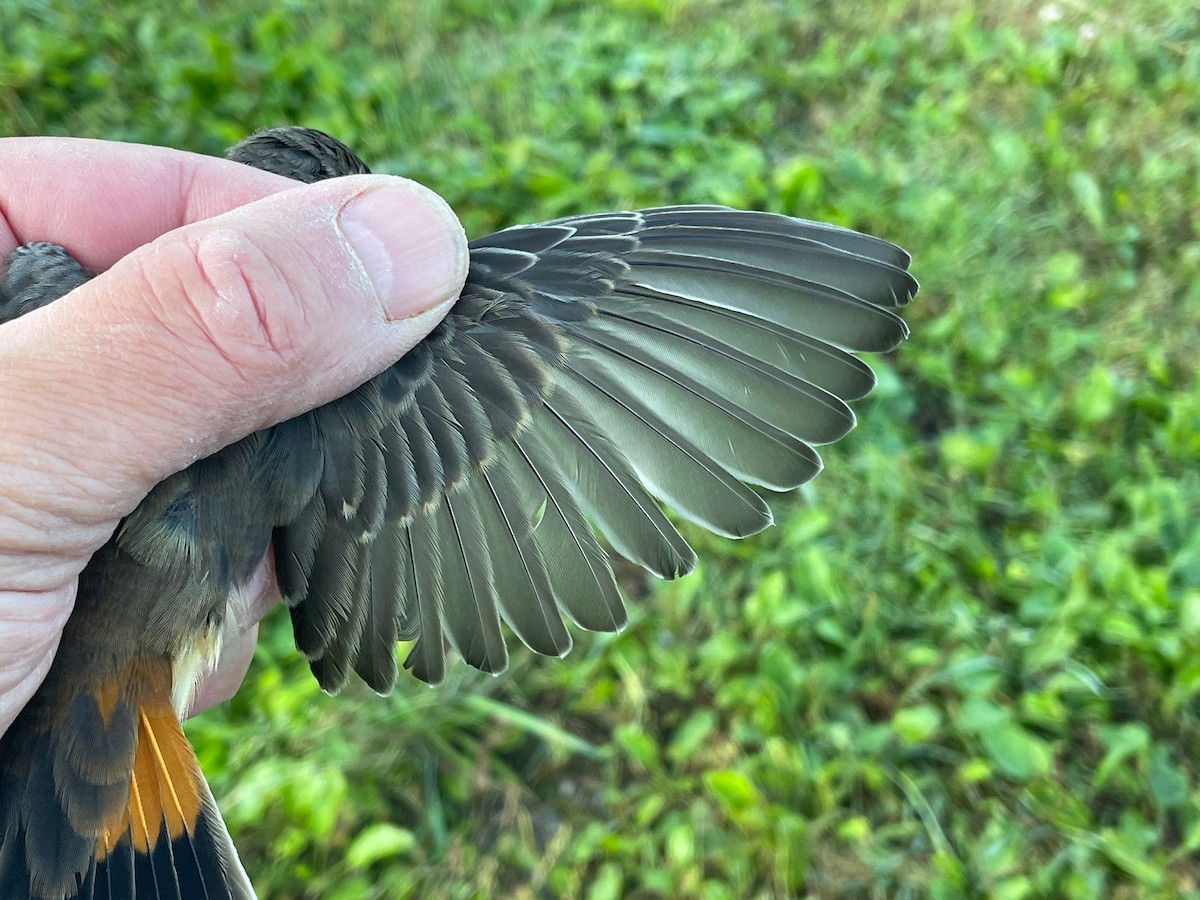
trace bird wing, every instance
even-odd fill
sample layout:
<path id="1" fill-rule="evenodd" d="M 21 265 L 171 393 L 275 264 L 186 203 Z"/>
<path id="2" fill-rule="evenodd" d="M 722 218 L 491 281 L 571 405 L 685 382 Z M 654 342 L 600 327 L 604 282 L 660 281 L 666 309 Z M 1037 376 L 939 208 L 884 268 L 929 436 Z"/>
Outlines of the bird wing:
<path id="1" fill-rule="evenodd" d="M 280 585 L 291 606 L 296 641 L 323 687 L 336 691 L 354 670 L 374 689 L 388 690 L 396 680 L 395 641 L 416 638 L 405 665 L 429 683 L 443 678 L 447 642 L 471 665 L 496 673 L 508 664 L 501 621 L 536 652 L 561 656 L 572 644 L 562 616 L 588 630 L 619 630 L 626 617 L 600 533 L 617 552 L 665 579 L 688 572 L 696 558 L 658 504 L 718 534 L 740 538 L 770 525 L 770 508 L 750 485 L 785 491 L 808 481 L 822 466 L 814 446 L 840 439 L 856 422 L 847 402 L 868 394 L 875 376 L 851 351 L 889 351 L 908 334 L 894 310 L 916 294 L 907 254 L 890 243 L 846 229 L 767 213 L 692 206 L 581 216 L 507 229 L 472 242 L 470 272 L 462 295 L 441 325 L 401 361 L 345 398 L 264 433 L 254 467 L 264 493 L 283 482 L 273 542 Z"/>

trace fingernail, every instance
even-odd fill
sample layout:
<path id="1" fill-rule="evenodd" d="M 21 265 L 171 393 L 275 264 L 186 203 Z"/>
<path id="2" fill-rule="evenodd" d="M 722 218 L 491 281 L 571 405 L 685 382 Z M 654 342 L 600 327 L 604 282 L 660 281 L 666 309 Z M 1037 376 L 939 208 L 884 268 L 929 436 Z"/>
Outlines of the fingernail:
<path id="1" fill-rule="evenodd" d="M 457 295 L 464 280 L 468 253 L 465 236 L 457 219 L 444 201 L 428 189 L 406 179 L 394 178 L 358 195 L 341 210 L 338 224 L 375 288 L 386 316 L 392 320 L 409 318 Z"/>

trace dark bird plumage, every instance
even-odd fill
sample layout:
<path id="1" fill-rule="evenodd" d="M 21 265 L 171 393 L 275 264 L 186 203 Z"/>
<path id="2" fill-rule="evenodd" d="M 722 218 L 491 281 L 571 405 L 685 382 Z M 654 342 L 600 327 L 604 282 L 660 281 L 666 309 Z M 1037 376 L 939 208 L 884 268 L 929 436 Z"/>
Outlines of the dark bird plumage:
<path id="1" fill-rule="evenodd" d="M 299 647 L 324 689 L 339 690 L 353 671 L 377 691 L 390 690 L 397 676 L 395 641 L 416 640 L 404 664 L 426 682 L 444 677 L 447 644 L 472 666 L 499 673 L 508 661 L 502 623 L 540 654 L 561 655 L 572 645 L 563 617 L 588 630 L 612 631 L 624 625 L 625 613 L 600 535 L 621 555 L 668 579 L 691 571 L 696 557 L 658 504 L 718 534 L 741 538 L 771 524 L 771 511 L 754 486 L 786 491 L 808 481 L 822 465 L 813 446 L 838 440 L 855 424 L 848 402 L 866 395 L 875 376 L 852 352 L 892 350 L 908 332 L 895 310 L 916 293 L 907 255 L 892 244 L 846 229 L 775 215 L 705 205 L 576 216 L 505 230 L 471 242 L 468 283 L 446 319 L 401 361 L 342 399 L 246 438 L 159 484 L 94 557 L 81 576 L 78 600 L 47 682 L 0 742 L 0 897 L 127 897 L 126 884 L 140 884 L 138 897 L 247 897 L 253 894 L 174 714 L 214 649 L 230 588 L 247 579 L 271 545 Z M 231 150 L 230 158 L 303 181 L 368 171 L 350 150 L 321 132 L 284 127 L 258 133 Z M 30 244 L 13 252 L 0 279 L 0 321 L 22 315 L 85 282 L 89 275 L 56 245 Z"/>

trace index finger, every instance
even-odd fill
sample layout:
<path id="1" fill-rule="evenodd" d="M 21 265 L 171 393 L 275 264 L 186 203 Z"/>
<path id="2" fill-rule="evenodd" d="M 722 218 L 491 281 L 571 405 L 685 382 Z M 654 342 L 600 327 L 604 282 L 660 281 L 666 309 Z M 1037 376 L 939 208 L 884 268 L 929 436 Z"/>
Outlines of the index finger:
<path id="1" fill-rule="evenodd" d="M 50 137 L 0 138 L 0 259 L 21 243 L 45 240 L 63 245 L 92 272 L 104 270 L 131 251 L 180 226 L 215 216 L 297 184 L 292 180 L 223 159 L 154 146 L 74 138 Z"/>

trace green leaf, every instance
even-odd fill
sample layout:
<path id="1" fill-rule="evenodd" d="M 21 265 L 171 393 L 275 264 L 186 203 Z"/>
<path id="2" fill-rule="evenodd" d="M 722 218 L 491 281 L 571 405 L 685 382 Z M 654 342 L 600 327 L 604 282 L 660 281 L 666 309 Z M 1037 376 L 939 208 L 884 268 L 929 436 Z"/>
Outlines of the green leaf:
<path id="1" fill-rule="evenodd" d="M 677 763 L 686 762 L 708 738 L 716 726 L 718 720 L 715 713 L 708 709 L 699 709 L 692 713 L 676 730 L 667 752 L 671 760 Z"/>
<path id="2" fill-rule="evenodd" d="M 654 771 L 660 769 L 659 748 L 654 739 L 636 724 L 628 723 L 618 727 L 613 733 L 613 737 L 616 743 L 629 759 L 645 770 Z"/>
<path id="3" fill-rule="evenodd" d="M 1103 226 L 1105 218 L 1099 185 L 1092 175 L 1083 171 L 1074 171 L 1069 177 L 1069 184 L 1072 192 L 1085 218 L 1094 228 L 1099 229 Z"/>
<path id="4" fill-rule="evenodd" d="M 928 740 L 936 733 L 942 722 L 941 712 L 933 705 L 922 705 L 899 710 L 892 718 L 892 727 L 903 743 L 911 746 Z"/>
<path id="5" fill-rule="evenodd" d="M 1011 718 L 1011 711 L 987 699 L 972 697 L 964 702 L 954 720 L 955 724 L 968 731 L 981 734 L 1007 724 Z"/>
<path id="6" fill-rule="evenodd" d="M 1117 769 L 1123 765 L 1129 757 L 1141 754 L 1149 744 L 1150 737 L 1145 727 L 1139 723 L 1127 723 L 1113 728 L 1103 729 L 1103 739 L 1108 748 L 1107 752 L 1096 768 L 1092 780 L 1094 786 L 1098 788 L 1103 786 Z"/>
<path id="7" fill-rule="evenodd" d="M 961 469 L 971 472 L 983 472 L 995 462 L 998 452 L 996 447 L 965 432 L 950 432 L 941 437 L 941 452 L 948 467 Z"/>
<path id="8" fill-rule="evenodd" d="M 1001 771 L 1013 778 L 1023 780 L 1047 774 L 1051 767 L 1053 755 L 1049 745 L 1014 722 L 1010 722 L 984 731 L 979 736 L 985 750 Z"/>
<path id="9" fill-rule="evenodd" d="M 1152 886 L 1161 884 L 1163 877 L 1162 867 L 1153 860 L 1147 858 L 1147 845 L 1140 835 L 1129 834 L 1124 828 L 1119 830 L 1115 829 L 1104 829 L 1100 835 L 1101 848 L 1107 857 L 1116 865 L 1145 885 Z"/>
<path id="10" fill-rule="evenodd" d="M 588 900 L 619 900 L 623 895 L 624 880 L 619 866 L 613 863 L 607 863 L 601 867 L 597 876 L 591 885 L 587 895 Z"/>
<path id="11" fill-rule="evenodd" d="M 1077 386 L 1074 399 L 1074 407 L 1076 414 L 1083 423 L 1094 424 L 1104 421 L 1112 415 L 1116 405 L 1116 393 L 1112 376 L 1107 367 L 1098 364 L 1093 366 L 1082 382 Z"/>
<path id="12" fill-rule="evenodd" d="M 369 826 L 358 833 L 346 850 L 346 864 L 352 868 L 366 867 L 376 862 L 408 853 L 418 845 L 415 835 L 407 829 L 388 823 L 380 823 Z"/>
<path id="13" fill-rule="evenodd" d="M 705 786 L 726 812 L 736 817 L 761 802 L 759 792 L 745 775 L 735 770 L 720 770 L 707 773 L 704 777 Z"/>
<path id="14" fill-rule="evenodd" d="M 1187 802 L 1189 782 L 1186 772 L 1172 759 L 1170 749 L 1161 745 L 1155 745 L 1149 751 L 1148 779 L 1152 797 L 1157 807 L 1163 811 L 1180 808 Z"/>

